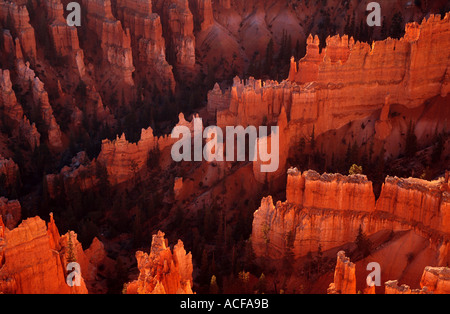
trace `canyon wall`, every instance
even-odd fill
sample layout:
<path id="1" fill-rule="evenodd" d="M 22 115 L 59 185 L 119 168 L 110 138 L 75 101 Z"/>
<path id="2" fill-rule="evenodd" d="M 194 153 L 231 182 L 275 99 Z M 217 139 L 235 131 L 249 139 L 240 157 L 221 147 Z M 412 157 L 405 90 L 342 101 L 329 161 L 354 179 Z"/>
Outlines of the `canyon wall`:
<path id="1" fill-rule="evenodd" d="M 414 289 L 406 284 L 399 285 L 398 280 L 389 280 L 384 283 L 384 294 L 446 294 L 450 293 L 450 269 L 446 267 L 425 267 L 420 284 L 420 289 Z M 356 294 L 356 284 L 355 265 L 345 255 L 344 250 L 337 253 L 337 261 L 334 274 L 334 281 L 330 285 L 328 289 L 328 294 Z M 365 288 L 364 294 L 375 294 L 374 286 Z"/>
<path id="2" fill-rule="evenodd" d="M 222 91 L 217 84 L 208 95 L 208 112 L 216 113 L 217 125 L 222 127 L 233 125 L 261 125 L 266 122 L 276 123 L 284 106 L 289 122 L 286 134 L 286 141 L 290 147 L 303 136 L 312 133 L 313 127 L 316 136 L 331 130 L 337 130 L 353 121 L 367 118 L 379 111 L 383 111 L 377 129 L 377 138 L 386 138 L 392 129 L 387 122 L 390 104 L 395 104 L 410 108 L 422 106 L 427 100 L 437 96 L 447 97 L 449 88 L 450 12 L 443 17 L 432 15 L 420 23 L 411 23 L 406 26 L 406 35 L 399 40 L 389 38 L 383 41 L 377 41 L 370 45 L 355 41 L 347 36 L 335 36 L 326 38 L 326 47 L 319 51 L 320 42 L 318 36 L 307 38 L 307 55 L 297 63 L 292 59 L 289 77 L 282 82 L 257 80 L 253 78 L 242 80 L 236 77 L 230 89 Z"/>
<path id="3" fill-rule="evenodd" d="M 0 271 L 0 292 L 11 294 L 50 293 L 61 293 L 65 294 L 76 293 L 88 293 L 83 280 L 82 287 L 69 287 L 66 283 L 65 266 L 62 262 L 62 257 L 58 245 L 59 241 L 58 236 L 52 233 L 54 221 L 52 219 L 47 227 L 46 223 L 38 217 L 26 219 L 16 228 L 12 230 L 5 229 L 3 238 L 4 244 L 1 248 L 0 254 L 2 263 L 2 267 Z"/>
<path id="4" fill-rule="evenodd" d="M 352 263 L 349 258 L 345 256 L 345 251 L 339 251 L 337 257 L 337 261 L 334 276 L 334 282 L 329 285 L 328 294 L 356 294 L 356 281 L 355 264 Z"/>
<path id="5" fill-rule="evenodd" d="M 33 27 L 30 24 L 30 20 L 28 11 L 25 5 L 20 5 L 10 1 L 0 0 L 0 22 L 12 31 L 12 35 L 20 40 L 22 50 L 24 55 L 29 61 L 34 62 L 36 61 L 37 55 L 35 31 Z"/>
<path id="6" fill-rule="evenodd" d="M 133 58 L 132 53 L 130 29 L 122 29 L 122 23 L 114 17 L 112 13 L 110 0 L 83 0 L 83 5 L 87 13 L 87 26 L 89 30 L 95 33 L 98 38 L 102 52 L 104 64 L 108 67 L 110 71 L 126 85 L 133 86 L 134 82 L 132 75 L 135 70 L 133 63 Z M 104 81 L 107 79 L 103 77 Z"/>
<path id="7" fill-rule="evenodd" d="M 99 265 L 103 264 L 107 258 L 102 244 L 96 238 L 88 250 L 84 251 L 74 232 L 69 232 L 65 235 L 60 235 L 51 213 L 48 224 L 39 217 L 29 218 L 21 222 L 19 226 L 11 230 L 0 221 L 0 293 L 13 294 L 88 294 L 87 282 L 95 280 Z M 68 286 L 66 282 L 68 258 L 69 250 L 72 250 L 73 256 L 80 265 L 81 275 L 81 286 Z M 69 233 L 71 241 L 69 245 Z"/>
<path id="8" fill-rule="evenodd" d="M 117 10 L 118 16 L 124 26 L 130 29 L 133 49 L 133 53 L 137 55 L 135 59 L 140 66 L 136 68 L 138 72 L 145 70 L 144 74 L 148 81 L 153 81 L 162 90 L 169 90 L 174 91 L 176 85 L 171 65 L 166 61 L 166 53 L 165 40 L 162 35 L 162 26 L 160 16 L 152 11 L 152 3 L 150 0 L 140 1 L 129 1 L 119 0 L 117 3 Z"/>
<path id="9" fill-rule="evenodd" d="M 10 71 L 6 70 L 2 71 L 0 68 L 0 88 L 1 92 L 0 99 L 0 110 L 2 110 L 3 116 L 3 123 L 12 130 L 12 135 L 26 142 L 32 151 L 40 145 L 40 135 L 36 128 L 35 122 L 32 125 L 24 113 L 22 105 L 18 102 L 14 91 L 12 88 L 12 83 L 10 77 Z"/>
<path id="10" fill-rule="evenodd" d="M 21 206 L 19 201 L 15 200 L 9 200 L 3 197 L 0 197 L 0 219 L 2 219 L 4 224 L 6 228 L 11 229 L 15 228 L 21 219 Z"/>
<path id="11" fill-rule="evenodd" d="M 192 294 L 192 288 L 193 282 L 192 275 L 193 269 L 191 253 L 186 254 L 183 243 L 180 239 L 171 251 L 163 232 L 160 231 L 153 236 L 150 252 L 149 254 L 139 251 L 136 253 L 136 257 L 140 273 L 138 279 L 130 283 L 126 284 L 126 294 Z"/>
<path id="12" fill-rule="evenodd" d="M 67 57 L 70 62 L 70 66 L 75 69 L 80 78 L 84 78 L 86 74 L 86 70 L 84 62 L 84 51 L 80 48 L 77 28 L 74 26 L 69 26 L 64 16 L 64 7 L 60 0 L 46 0 L 44 4 L 49 21 L 48 27 L 53 46 L 58 57 Z"/>
<path id="13" fill-rule="evenodd" d="M 297 169 L 289 169 L 286 192 L 287 201 L 283 203 L 279 201 L 275 206 L 271 197 L 264 198 L 259 209 L 254 213 L 252 243 L 255 254 L 259 257 L 277 256 L 282 257 L 286 250 L 287 244 L 286 239 L 289 234 L 293 236 L 292 251 L 297 258 L 318 250 L 319 245 L 324 251 L 354 241 L 361 226 L 362 231 L 370 235 L 382 230 L 412 230 L 431 239 L 437 251 L 448 243 L 448 183 L 443 178 L 432 182 L 416 179 L 403 179 L 387 177 L 379 198 L 376 203 L 372 188 L 372 183 L 363 175 L 345 176 L 338 174 L 326 174 L 320 175 L 314 171 L 306 171 L 302 174 Z M 448 258 L 448 253 L 442 249 L 440 260 L 444 265 Z"/>

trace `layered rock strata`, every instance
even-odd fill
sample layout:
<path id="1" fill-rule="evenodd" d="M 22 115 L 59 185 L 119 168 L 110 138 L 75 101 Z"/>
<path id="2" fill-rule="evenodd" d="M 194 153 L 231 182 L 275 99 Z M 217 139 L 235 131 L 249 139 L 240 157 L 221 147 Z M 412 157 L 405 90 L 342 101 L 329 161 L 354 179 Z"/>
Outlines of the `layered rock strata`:
<path id="1" fill-rule="evenodd" d="M 11 128 L 13 136 L 21 139 L 28 143 L 31 150 L 33 150 L 40 145 L 40 135 L 36 128 L 35 122 L 32 125 L 24 113 L 22 105 L 18 102 L 14 91 L 12 88 L 12 84 L 9 70 L 0 71 L 0 108 L 3 114 L 3 123 L 10 128 Z"/>
<path id="2" fill-rule="evenodd" d="M 4 226 L 0 218 L 0 293 L 15 294 L 87 294 L 86 282 L 95 280 L 98 269 L 107 259 L 103 246 L 99 240 L 95 238 L 89 250 L 84 251 L 77 239 L 77 235 L 71 231 L 61 237 L 51 213 L 48 225 L 38 217 L 25 219 L 17 228 L 10 230 Z M 67 271 L 65 266 L 70 262 L 67 258 L 71 255 L 80 266 L 81 276 L 81 285 L 70 287 L 66 282 Z"/>
<path id="3" fill-rule="evenodd" d="M 169 90 L 174 91 L 176 83 L 173 75 L 172 68 L 166 60 L 166 53 L 165 40 L 162 35 L 162 26 L 160 16 L 152 11 L 152 4 L 151 0 L 139 1 L 129 1 L 119 0 L 117 3 L 117 10 L 119 18 L 122 22 L 124 27 L 129 28 L 131 35 L 133 48 L 133 52 L 137 54 L 137 60 L 147 72 L 146 75 L 148 81 L 153 81 L 157 84 L 161 90 Z"/>
<path id="4" fill-rule="evenodd" d="M 370 45 L 355 41 L 347 36 L 336 36 L 327 38 L 326 47 L 320 51 L 320 43 L 318 37 L 309 37 L 307 41 L 307 54 L 297 63 L 293 58 L 289 78 L 283 82 L 255 80 L 253 77 L 246 80 L 235 78 L 233 85 L 228 90 L 220 91 L 217 85 L 208 97 L 208 110 L 212 113 L 217 112 L 217 126 L 235 125 L 262 125 L 264 121 L 275 122 L 281 113 L 281 107 L 285 108 L 289 123 L 286 141 L 291 145 L 297 140 L 299 134 L 311 134 L 313 127 L 317 136 L 327 131 L 339 129 L 352 121 L 366 118 L 382 110 L 377 129 L 377 138 L 382 139 L 389 135 L 390 127 L 386 120 L 389 115 L 389 104 L 398 104 L 408 108 L 415 108 L 422 105 L 430 98 L 448 95 L 449 83 L 448 79 L 450 36 L 450 12 L 443 17 L 432 15 L 420 23 L 407 24 L 405 36 L 398 40 L 389 38 L 383 41 L 377 41 Z"/>
<path id="5" fill-rule="evenodd" d="M 110 0 L 83 0 L 83 5 L 87 13 L 87 27 L 96 34 L 100 42 L 100 46 L 102 51 L 104 63 L 126 84 L 130 86 L 134 86 L 134 81 L 132 75 L 135 70 L 133 63 L 133 58 L 132 54 L 130 30 L 128 28 L 124 30 L 120 21 L 115 18 L 112 13 Z"/>
<path id="6" fill-rule="evenodd" d="M 12 2 L 1 0 L 0 3 L 0 22 L 5 26 L 4 28 L 11 30 L 14 37 L 20 39 L 21 47 L 25 56 L 29 61 L 34 62 L 37 57 L 36 41 L 35 32 L 34 28 L 30 24 L 30 20 L 28 11 L 25 5 L 20 5 Z"/>
<path id="7" fill-rule="evenodd" d="M 319 244 L 324 251 L 354 241 L 360 227 L 367 234 L 373 234 L 381 230 L 413 230 L 429 238 L 433 238 L 437 247 L 445 248 L 448 241 L 448 187 L 443 179 L 431 182 L 417 179 L 403 179 L 387 177 L 379 198 L 376 203 L 370 181 L 363 175 L 349 176 L 326 174 L 320 175 L 312 170 L 301 173 L 295 169 L 291 169 L 288 174 L 286 193 L 288 201 L 274 205 L 270 196 L 262 200 L 261 206 L 254 214 L 252 240 L 254 252 L 258 257 L 282 256 L 286 249 L 286 237 L 290 232 L 293 237 L 293 251 L 296 258 L 318 250 Z M 442 249 L 440 253 L 440 261 L 445 264 L 448 257 L 448 250 Z"/>
<path id="8" fill-rule="evenodd" d="M 330 284 L 328 290 L 328 294 L 356 294 L 356 281 L 355 264 L 352 263 L 349 258 L 345 256 L 345 251 L 339 251 L 337 257 L 337 262 L 334 275 L 334 282 Z"/>

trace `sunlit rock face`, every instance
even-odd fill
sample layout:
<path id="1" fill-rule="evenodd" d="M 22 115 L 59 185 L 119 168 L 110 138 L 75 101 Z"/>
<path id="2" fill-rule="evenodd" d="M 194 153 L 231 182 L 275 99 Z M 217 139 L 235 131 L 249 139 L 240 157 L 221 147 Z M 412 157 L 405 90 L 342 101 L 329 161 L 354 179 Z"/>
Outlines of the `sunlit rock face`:
<path id="1" fill-rule="evenodd" d="M 191 253 L 186 254 L 183 243 L 180 239 L 172 250 L 167 245 L 167 241 L 164 237 L 165 233 L 159 232 L 153 236 L 150 252 L 149 254 L 138 250 L 136 257 L 140 273 L 138 279 L 126 285 L 126 293 L 131 294 L 192 294 L 192 286 L 193 282 L 192 277 L 193 266 Z"/>
<path id="2" fill-rule="evenodd" d="M 329 294 L 356 294 L 356 283 L 355 264 L 352 263 L 349 258 L 345 256 L 345 251 L 340 251 L 337 256 L 337 261 L 334 276 L 334 282 L 330 284 L 328 291 Z"/>
<path id="3" fill-rule="evenodd" d="M 6 1 L 2 0 L 0 3 L 0 20 L 4 26 L 9 20 L 11 24 L 11 28 L 14 30 L 13 35 L 16 39 L 16 36 L 20 41 L 23 54 L 31 61 L 34 62 L 37 56 L 36 41 L 35 32 L 34 28 L 30 24 L 29 13 L 27 9 L 24 5 L 20 5 L 14 2 Z"/>
<path id="4" fill-rule="evenodd" d="M 381 110 L 381 114 L 376 127 L 376 135 L 378 139 L 386 139 L 393 130 L 389 122 L 389 109 L 391 104 L 398 104 L 410 109 L 422 106 L 427 100 L 437 96 L 445 97 L 448 93 L 450 81 L 448 79 L 448 62 L 450 42 L 450 13 L 442 17 L 433 15 L 421 22 L 407 24 L 405 37 L 397 40 L 389 38 L 382 41 L 376 41 L 371 45 L 359 42 L 345 35 L 328 37 L 325 48 L 319 51 L 320 42 L 318 36 L 308 38 L 306 56 L 297 62 L 292 58 L 289 78 L 281 82 L 269 80 L 264 81 L 251 78 L 243 80 L 237 77 L 230 88 L 223 91 L 216 85 L 208 96 L 208 111 L 216 114 L 217 124 L 222 127 L 229 125 L 262 125 L 264 121 L 277 122 L 283 107 L 289 122 L 286 140 L 292 146 L 300 134 L 311 134 L 313 127 L 316 135 L 340 128 L 353 121 L 366 118 Z"/>
<path id="5" fill-rule="evenodd" d="M 297 258 L 318 250 L 319 245 L 325 250 L 351 242 L 356 238 L 360 226 L 368 234 L 373 234 L 381 230 L 415 230 L 426 235 L 433 234 L 444 240 L 444 248 L 448 234 L 448 185 L 443 178 L 435 181 L 429 181 L 417 179 L 403 179 L 387 177 L 380 196 L 376 202 L 371 182 L 363 175 L 345 176 L 338 174 L 326 174 L 320 175 L 314 171 L 306 171 L 302 173 L 295 169 L 289 169 L 286 189 L 287 201 L 274 204 L 271 196 L 262 200 L 260 207 L 254 214 L 252 237 L 253 248 L 257 256 L 264 257 L 282 256 L 286 248 L 286 235 L 290 233 L 294 236 L 293 251 Z M 442 263 L 449 257 L 443 249 Z"/>
<path id="6" fill-rule="evenodd" d="M 74 231 L 61 236 L 51 214 L 48 224 L 39 217 L 29 218 L 23 221 L 15 229 L 8 229 L 0 218 L 0 292 L 7 294 L 84 294 L 88 293 L 86 281 L 95 281 L 99 264 L 103 264 L 107 258 L 103 245 L 96 237 L 90 248 L 84 251 Z M 70 287 L 66 281 L 68 273 L 66 267 L 68 263 L 69 249 L 80 266 L 81 278 L 81 285 Z"/>
<path id="7" fill-rule="evenodd" d="M 162 26 L 160 16 L 152 11 L 152 1 L 148 0 L 128 1 L 119 0 L 117 3 L 117 13 L 125 28 L 129 28 L 131 35 L 131 41 L 133 49 L 133 56 L 139 65 L 137 72 L 144 70 L 144 75 L 148 81 L 154 81 L 161 90 L 170 91 L 174 92 L 176 85 L 171 65 L 169 65 L 166 59 L 166 53 L 165 40 L 162 34 Z"/>

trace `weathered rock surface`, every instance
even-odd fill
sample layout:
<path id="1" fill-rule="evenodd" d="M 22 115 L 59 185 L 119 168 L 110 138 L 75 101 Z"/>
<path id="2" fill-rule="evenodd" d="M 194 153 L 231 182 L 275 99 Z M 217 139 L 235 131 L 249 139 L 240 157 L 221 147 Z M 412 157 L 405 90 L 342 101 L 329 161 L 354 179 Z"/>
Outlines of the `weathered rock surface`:
<path id="1" fill-rule="evenodd" d="M 0 197 L 0 215 L 2 220 L 3 220 L 5 227 L 11 230 L 11 229 L 15 228 L 21 219 L 21 206 L 19 201 L 15 200 L 9 200 L 3 197 Z"/>
<path id="2" fill-rule="evenodd" d="M 0 225 L 0 292 L 11 294 L 87 294 L 86 282 L 95 280 L 99 265 L 108 262 L 103 246 L 99 240 L 95 239 L 89 249 L 84 252 L 75 232 L 70 232 L 72 246 L 69 245 L 69 233 L 61 237 L 51 214 L 50 221 L 47 225 L 40 217 L 29 218 L 23 221 L 17 228 L 9 230 Z M 69 287 L 66 282 L 67 273 L 66 268 L 69 249 L 73 252 L 76 262 L 80 264 L 81 274 L 81 286 Z"/>
<path id="3" fill-rule="evenodd" d="M 390 39 L 374 42 L 373 46 L 355 41 L 347 36 L 336 36 L 327 38 L 327 46 L 319 52 L 319 38 L 310 36 L 307 41 L 307 55 L 297 63 L 292 59 L 290 75 L 287 80 L 281 82 L 256 80 L 252 78 L 245 80 L 235 78 L 233 85 L 230 89 L 222 91 L 216 86 L 208 95 L 208 110 L 211 114 L 217 111 L 217 125 L 223 127 L 229 125 L 262 125 L 265 121 L 276 123 L 283 107 L 289 120 L 286 135 L 287 146 L 292 146 L 301 134 L 311 134 L 314 127 L 316 136 L 331 130 L 337 130 L 353 121 L 367 118 L 381 110 L 381 115 L 376 128 L 376 138 L 381 139 L 386 138 L 392 130 L 388 120 L 390 104 L 398 104 L 410 109 L 422 106 L 427 100 L 440 95 L 445 95 L 448 88 L 447 75 L 449 64 L 448 48 L 450 44 L 450 13 L 443 17 L 432 15 L 420 23 L 407 24 L 405 37 L 399 40 Z M 446 52 L 442 58 L 441 48 Z"/>
<path id="4" fill-rule="evenodd" d="M 181 240 L 174 246 L 173 251 L 167 245 L 167 241 L 164 237 L 164 233 L 160 231 L 153 236 L 151 248 L 149 254 L 139 251 L 136 253 L 136 257 L 140 273 L 138 279 L 125 285 L 127 294 L 192 294 L 192 273 L 193 269 L 191 252 L 187 255 Z"/>
<path id="5" fill-rule="evenodd" d="M 37 77 L 35 77 L 32 82 L 32 88 L 33 98 L 35 103 L 34 105 L 38 107 L 40 112 L 41 118 L 43 122 L 47 136 L 48 143 L 50 148 L 56 151 L 61 151 L 64 147 L 62 133 L 60 127 L 55 118 L 52 107 L 50 103 L 48 94 L 44 87 L 44 85 L 41 80 Z"/>
<path id="6" fill-rule="evenodd" d="M 129 1 L 119 0 L 117 3 L 117 10 L 119 18 L 125 27 L 130 29 L 133 49 L 133 53 L 138 57 L 134 59 L 143 66 L 136 67 L 138 72 L 144 70 L 146 71 L 145 75 L 148 81 L 154 81 L 161 90 L 169 90 L 174 91 L 176 85 L 172 70 L 172 66 L 169 65 L 166 59 L 166 52 L 165 41 L 162 35 L 162 26 L 160 16 L 152 11 L 152 0 L 136 1 Z"/>
<path id="7" fill-rule="evenodd" d="M 77 30 L 75 26 L 69 26 L 64 16 L 64 7 L 60 0 L 46 0 L 44 3 L 49 21 L 49 31 L 56 54 L 61 57 L 68 57 L 71 63 L 71 66 L 76 69 L 80 78 L 84 78 L 86 74 L 86 70 L 84 62 L 84 52 L 80 48 Z"/>
<path id="8" fill-rule="evenodd" d="M 435 294 L 450 294 L 450 269 L 446 267 L 426 267 L 423 274 L 422 279 L 420 284 L 423 289 L 427 288 L 427 290 Z"/>
<path id="9" fill-rule="evenodd" d="M 7 127 L 11 129 L 14 136 L 27 142 L 31 150 L 33 150 L 40 145 L 40 135 L 37 130 L 35 124 L 31 124 L 27 117 L 24 114 L 22 105 L 18 103 L 14 90 L 12 88 L 12 84 L 9 70 L 0 71 L 0 108 L 3 113 L 3 120 Z"/>
<path id="10" fill-rule="evenodd" d="M 87 13 L 88 28 L 98 36 L 103 56 L 104 64 L 126 84 L 130 86 L 134 86 L 134 81 L 132 75 L 135 70 L 133 62 L 130 31 L 128 28 L 124 30 L 120 21 L 115 18 L 112 13 L 110 0 L 83 0 L 83 5 Z"/>
<path id="11" fill-rule="evenodd" d="M 155 1 L 157 2 L 155 6 L 160 10 L 163 21 L 164 28 L 166 28 L 166 40 L 169 40 L 168 49 L 173 55 L 174 66 L 181 72 L 186 72 L 194 69 L 195 63 L 195 46 L 194 25 L 194 19 L 191 11 L 190 10 L 188 0 L 170 0 L 168 1 Z"/>
<path id="12" fill-rule="evenodd" d="M 60 293 L 66 294 L 77 293 L 88 293 L 83 280 L 81 287 L 69 287 L 66 283 L 66 272 L 61 253 L 59 250 L 59 234 L 54 233 L 54 222 L 52 217 L 47 227 L 45 222 L 38 217 L 26 219 L 16 228 L 12 230 L 5 230 L 4 235 L 4 245 L 0 250 L 0 256 L 3 256 L 2 263 L 2 267 L 0 271 L 0 291 L 4 293 L 15 294 L 26 294 L 41 293 L 45 294 Z"/>
<path id="13" fill-rule="evenodd" d="M 124 133 L 113 141 L 107 140 L 102 141 L 102 149 L 96 161 L 107 168 L 109 182 L 113 185 L 119 184 L 137 177 L 140 171 L 145 168 L 150 152 L 156 149 L 162 151 L 175 143 L 179 139 L 172 139 L 170 135 L 161 137 L 154 136 L 152 128 L 150 127 L 147 129 L 143 129 L 141 133 L 141 139 L 136 143 L 131 143 L 127 141 Z M 193 131 L 193 122 L 186 122 L 183 114 L 180 113 L 178 126 L 186 126 Z"/>
<path id="14" fill-rule="evenodd" d="M 16 186 L 18 182 L 19 178 L 19 168 L 17 164 L 11 159 L 5 159 L 1 154 L 0 156 L 0 176 L 2 180 L 1 183 L 2 184 L 1 188 L 8 190 L 9 189 Z"/>
<path id="15" fill-rule="evenodd" d="M 334 275 L 334 282 L 330 284 L 328 291 L 329 294 L 356 294 L 356 283 L 355 264 L 352 263 L 349 258 L 345 256 L 345 251 L 339 251 L 337 257 L 337 262 Z"/>
<path id="16" fill-rule="evenodd" d="M 24 4 L 17 4 L 13 2 L 1 0 L 0 3 L 0 22 L 5 26 L 9 21 L 12 25 L 8 25 L 5 28 L 14 30 L 13 35 L 16 39 L 16 36 L 20 41 L 22 50 L 26 58 L 32 62 L 36 60 L 37 55 L 36 44 L 36 40 L 34 28 L 30 24 L 30 20 L 28 10 Z"/>
<path id="17" fill-rule="evenodd" d="M 448 241 L 448 192 L 444 189 L 445 183 L 443 179 L 431 182 L 417 179 L 402 179 L 387 177 L 379 199 L 376 203 L 371 184 L 364 175 L 348 176 L 324 174 L 320 175 L 313 171 L 307 171 L 302 174 L 293 168 L 288 173 L 287 202 L 274 204 L 271 197 L 264 198 L 259 209 L 254 213 L 252 243 L 255 254 L 260 257 L 283 256 L 286 248 L 286 237 L 290 232 L 294 238 L 292 251 L 297 258 L 318 250 L 319 244 L 324 251 L 355 240 L 360 226 L 365 233 L 370 235 L 382 230 L 413 230 L 429 238 L 440 239 L 443 248 Z M 442 250 L 440 261 L 445 264 L 448 258 L 448 250 Z"/>

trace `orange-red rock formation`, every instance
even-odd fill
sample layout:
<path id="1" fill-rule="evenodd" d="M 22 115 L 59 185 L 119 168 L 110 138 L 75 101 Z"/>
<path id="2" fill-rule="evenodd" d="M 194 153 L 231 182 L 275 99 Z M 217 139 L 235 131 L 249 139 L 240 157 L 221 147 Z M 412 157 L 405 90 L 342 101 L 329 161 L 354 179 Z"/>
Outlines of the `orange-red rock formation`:
<path id="1" fill-rule="evenodd" d="M 173 139 L 169 136 L 158 137 L 154 136 L 152 128 L 142 129 L 140 141 L 136 143 L 128 143 L 124 134 L 112 141 L 106 139 L 102 143 L 102 149 L 96 161 L 107 168 L 109 182 L 113 185 L 119 184 L 137 177 L 141 170 L 145 168 L 150 152 L 155 149 L 162 151 L 175 143 L 179 139 Z M 185 119 L 183 114 L 180 113 L 178 126 L 184 125 L 193 130 L 193 121 L 189 123 Z M 171 158 L 169 155 L 167 158 Z"/>
<path id="2" fill-rule="evenodd" d="M 132 39 L 133 53 L 137 53 L 137 60 L 142 66 L 137 67 L 137 71 L 144 70 L 148 81 L 153 81 L 158 85 L 161 90 L 170 90 L 174 91 L 176 83 L 173 75 L 172 68 L 166 60 L 166 52 L 165 41 L 162 35 L 162 26 L 160 18 L 158 14 L 152 12 L 152 4 L 151 0 L 143 0 L 129 1 L 119 0 L 117 3 L 117 10 L 119 18 L 125 27 L 130 29 Z"/>
<path id="3" fill-rule="evenodd" d="M 29 16 L 28 11 L 25 5 L 19 5 L 13 2 L 2 0 L 0 3 L 0 22 L 7 27 L 4 27 L 13 31 L 13 36 L 19 38 L 23 52 L 23 53 L 27 59 L 33 62 L 35 61 L 37 56 L 36 43 L 35 33 L 34 29 L 30 24 L 30 20 Z M 5 25 L 10 21 L 11 25 Z"/>
<path id="4" fill-rule="evenodd" d="M 338 129 L 355 120 L 367 118 L 382 109 L 376 136 L 380 139 L 386 138 L 391 129 L 386 119 L 390 104 L 399 104 L 407 108 L 415 108 L 424 104 L 426 100 L 436 96 L 445 96 L 448 92 L 448 57 L 450 42 L 450 13 L 443 17 L 431 16 L 420 24 L 414 23 L 407 25 L 405 37 L 399 40 L 390 39 L 374 42 L 372 46 L 364 43 L 356 42 L 351 38 L 337 36 L 328 38 L 326 48 L 319 52 L 319 38 L 310 36 L 307 41 L 307 55 L 297 63 L 292 59 L 289 78 L 282 82 L 256 80 L 252 78 L 243 81 L 236 77 L 231 88 L 223 92 L 216 85 L 208 98 L 208 110 L 212 113 L 217 111 L 217 126 L 235 125 L 261 125 L 265 121 L 273 122 L 277 120 L 284 106 L 289 122 L 286 141 L 292 146 L 301 134 L 311 134 L 313 127 L 317 136 L 325 132 Z"/>
<path id="5" fill-rule="evenodd" d="M 56 151 L 61 151 L 64 147 L 61 129 L 56 120 L 53 114 L 53 110 L 50 104 L 49 97 L 47 92 L 44 88 L 44 85 L 41 80 L 37 77 L 35 77 L 32 82 L 32 87 L 33 97 L 35 104 L 33 105 L 38 106 L 43 124 L 44 124 L 48 142 L 50 148 Z"/>
<path id="6" fill-rule="evenodd" d="M 6 228 L 10 229 L 10 230 L 16 227 L 18 223 L 21 219 L 21 206 L 18 200 L 9 200 L 3 197 L 0 197 L 0 215 Z"/>
<path id="7" fill-rule="evenodd" d="M 399 287 L 398 280 L 389 280 L 384 283 L 384 294 L 448 294 L 450 291 L 450 269 L 446 267 L 425 267 L 420 284 L 421 289 L 412 289 L 409 285 L 403 284 Z M 356 283 L 355 264 L 350 261 L 345 255 L 344 251 L 337 252 L 338 253 L 334 276 L 334 282 L 332 282 L 327 290 L 328 294 L 356 294 Z M 374 285 L 370 288 L 365 289 L 364 294 L 374 294 L 375 292 Z"/>
<path id="8" fill-rule="evenodd" d="M 165 39 L 170 41 L 168 46 L 174 55 L 175 68 L 179 71 L 184 72 L 195 69 L 194 68 L 196 60 L 195 57 L 195 37 L 193 33 L 194 29 L 194 21 L 193 16 L 190 10 L 188 0 L 171 0 L 167 1 L 157 1 L 156 6 L 162 13 L 164 27 L 167 28 L 168 37 Z"/>
<path id="9" fill-rule="evenodd" d="M 174 246 L 173 251 L 168 246 L 167 241 L 164 237 L 164 233 L 160 231 L 153 236 L 151 248 L 149 254 L 139 251 L 136 253 L 136 257 L 140 273 L 138 279 L 126 285 L 126 294 L 192 294 L 192 286 L 193 282 L 192 277 L 193 266 L 191 253 L 187 254 L 181 240 Z"/>
<path id="10" fill-rule="evenodd" d="M 9 70 L 0 71 L 0 107 L 2 110 L 5 124 L 11 128 L 13 135 L 26 141 L 31 149 L 33 150 L 40 145 L 40 135 L 37 130 L 35 124 L 31 124 L 25 115 L 22 106 L 18 102 L 14 91 L 12 88 L 12 83 L 10 79 L 10 74 Z"/>
<path id="11" fill-rule="evenodd" d="M 46 223 L 38 217 L 26 219 L 16 228 L 12 230 L 5 230 L 4 235 L 4 246 L 1 247 L 0 253 L 3 257 L 2 262 L 2 267 L 0 271 L 0 291 L 4 293 L 15 294 L 23 294 L 41 293 L 45 294 L 58 293 L 68 294 L 73 293 L 88 293 L 83 280 L 81 287 L 69 287 L 66 283 L 66 273 L 62 258 L 63 258 L 59 249 L 59 234 L 52 232 L 55 228 L 53 219 L 51 219 L 47 229 Z"/>
<path id="12" fill-rule="evenodd" d="M 420 285 L 421 285 L 422 289 L 426 289 L 431 292 L 435 294 L 450 294 L 450 269 L 446 267 L 426 267 L 423 274 Z"/>
<path id="13" fill-rule="evenodd" d="M 98 36 L 103 56 L 104 64 L 108 66 L 112 72 L 126 84 L 130 86 L 134 86 L 134 81 L 132 75 L 135 70 L 133 63 L 131 44 L 131 37 L 129 29 L 124 30 L 120 21 L 115 18 L 112 13 L 110 0 L 83 0 L 83 5 L 87 13 L 87 27 Z"/>
<path id="14" fill-rule="evenodd" d="M 307 171 L 302 174 L 295 169 L 289 171 L 286 191 L 287 202 L 274 204 L 271 197 L 262 199 L 261 206 L 254 214 L 252 238 L 253 249 L 257 257 L 282 256 L 286 248 L 285 236 L 291 232 L 294 238 L 293 253 L 297 258 L 317 250 L 320 245 L 324 251 L 355 240 L 360 226 L 366 234 L 373 234 L 381 230 L 412 230 L 429 238 L 435 238 L 436 254 L 440 255 L 439 264 L 446 265 L 449 257 L 447 247 L 449 233 L 448 225 L 448 192 L 444 189 L 445 183 L 443 179 L 431 182 L 417 179 L 402 179 L 387 177 L 380 196 L 376 204 L 371 182 L 363 175 L 348 176 L 324 174 L 320 175 L 313 171 Z"/>
<path id="15" fill-rule="evenodd" d="M 334 282 L 330 284 L 328 291 L 329 294 L 356 294 L 356 281 L 355 264 L 352 263 L 349 258 L 345 256 L 345 251 L 339 251 L 337 257 L 337 261 L 334 276 Z"/>
<path id="16" fill-rule="evenodd" d="M 202 31 L 206 29 L 213 24 L 214 20 L 212 4 L 212 0 L 193 0 L 195 1 L 191 1 L 191 6 L 193 13 L 198 19 L 198 23 Z"/>
<path id="17" fill-rule="evenodd" d="M 69 26 L 64 17 L 64 7 L 60 0 L 46 0 L 44 3 L 49 21 L 49 31 L 54 48 L 58 56 L 63 57 L 68 57 L 72 65 L 76 70 L 81 78 L 85 77 L 86 71 L 84 61 L 84 53 L 82 49 L 80 49 L 77 30 L 75 26 Z"/>
<path id="18" fill-rule="evenodd" d="M 51 214 L 49 224 L 38 217 L 30 218 L 23 221 L 17 228 L 10 230 L 0 225 L 0 277 L 0 292 L 11 294 L 69 294 L 88 293 L 85 281 L 94 280 L 99 266 L 107 260 L 103 245 L 95 238 L 89 250 L 83 251 L 75 233 L 71 232 L 72 249 L 76 262 L 80 264 L 81 276 L 81 286 L 69 287 L 66 282 L 67 273 L 66 269 L 69 246 L 68 241 L 69 233 L 61 237 Z"/>
<path id="19" fill-rule="evenodd" d="M 9 188 L 14 186 L 17 184 L 19 177 L 19 168 L 17 164 L 11 159 L 7 159 L 0 155 L 0 176 L 2 179 L 2 188 Z"/>

